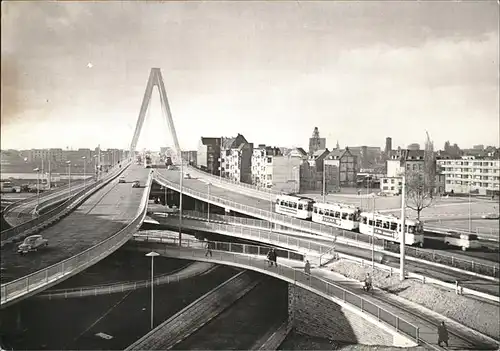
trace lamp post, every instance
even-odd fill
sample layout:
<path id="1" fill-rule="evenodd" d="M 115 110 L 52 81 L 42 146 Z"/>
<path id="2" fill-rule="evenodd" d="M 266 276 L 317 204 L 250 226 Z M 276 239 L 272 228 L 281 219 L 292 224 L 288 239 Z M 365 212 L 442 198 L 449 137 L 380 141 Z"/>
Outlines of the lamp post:
<path id="1" fill-rule="evenodd" d="M 144 256 L 151 257 L 151 297 L 150 318 L 151 318 L 150 323 L 151 329 L 153 329 L 154 323 L 153 324 L 154 310 L 154 257 L 160 256 L 159 255 L 159 254 L 153 251 L 152 251 Z"/>
<path id="2" fill-rule="evenodd" d="M 207 211 L 207 220 L 210 221 L 210 202 L 208 201 L 207 204 L 208 202 Z M 209 201 L 210 199 L 210 189 L 211 183 L 209 182 L 207 182 L 207 190 L 208 199 Z"/>
<path id="3" fill-rule="evenodd" d="M 39 177 L 40 169 L 38 168 L 33 169 L 37 174 L 37 209 L 39 206 L 39 190 L 40 186 Z"/>
<path id="4" fill-rule="evenodd" d="M 405 264 L 405 208 L 406 206 L 405 201 L 406 193 L 405 195 L 406 190 L 406 186 L 405 182 L 406 180 L 405 176 L 402 176 L 402 196 L 401 219 L 401 223 L 400 246 L 400 281 L 403 281 L 405 278 L 404 268 Z"/>
<path id="5" fill-rule="evenodd" d="M 180 187 L 179 191 L 180 195 L 179 206 L 179 234 L 178 232 L 179 240 L 179 247 L 181 247 L 182 233 L 182 213 L 183 203 L 182 199 L 183 195 L 183 179 L 184 175 L 183 168 L 183 164 L 182 153 L 180 149 L 179 151 L 180 163 L 181 163 L 180 168 Z"/>
<path id="6" fill-rule="evenodd" d="M 323 203 L 326 203 L 326 166 L 324 160 L 323 161 L 323 185 L 322 189 L 323 195 Z"/>
<path id="7" fill-rule="evenodd" d="M 84 188 L 86 184 L 86 156 L 84 156 L 82 157 L 83 161 L 84 171 L 83 177 L 84 175 Z"/>
<path id="8" fill-rule="evenodd" d="M 71 196 L 71 161 L 67 160 L 69 161 L 66 161 L 66 164 L 68 164 L 68 180 L 69 192 L 69 196 Z"/>
<path id="9" fill-rule="evenodd" d="M 375 256 L 374 251 L 375 253 L 374 245 L 375 235 L 375 202 L 376 198 L 377 197 L 373 196 L 373 203 L 372 222 L 372 276 L 373 278 L 374 270 L 374 260 Z"/>
<path id="10" fill-rule="evenodd" d="M 471 214 L 471 193 L 472 181 L 470 181 L 469 184 L 468 205 L 468 221 L 469 233 L 473 232 L 472 231 Z"/>

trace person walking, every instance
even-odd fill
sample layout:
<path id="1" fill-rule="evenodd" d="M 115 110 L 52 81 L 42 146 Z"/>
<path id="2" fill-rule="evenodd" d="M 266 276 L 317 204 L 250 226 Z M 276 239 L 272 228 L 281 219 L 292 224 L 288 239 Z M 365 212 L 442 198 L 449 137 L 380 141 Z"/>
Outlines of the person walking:
<path id="1" fill-rule="evenodd" d="M 270 249 L 267 255 L 267 259 L 269 264 L 269 266 L 273 266 L 274 262 L 273 255 L 273 251 L 274 250 Z"/>
<path id="2" fill-rule="evenodd" d="M 212 252 L 211 248 L 210 243 L 208 240 L 206 244 L 205 248 L 206 246 L 206 251 L 205 256 L 206 258 L 209 254 L 210 257 L 212 257 Z"/>
<path id="3" fill-rule="evenodd" d="M 309 280 L 310 274 L 310 270 L 311 268 L 310 263 L 307 259 L 304 267 L 304 271 L 306 275 L 306 279 Z"/>
<path id="4" fill-rule="evenodd" d="M 276 251 L 273 247 L 272 251 L 272 255 L 274 263 L 274 264 L 277 268 L 277 258 L 278 256 Z"/>
<path id="5" fill-rule="evenodd" d="M 438 346 L 441 346 L 442 341 L 446 346 L 447 347 L 449 347 L 448 343 L 449 337 L 447 329 L 444 321 L 442 321 L 440 325 L 438 327 Z"/>

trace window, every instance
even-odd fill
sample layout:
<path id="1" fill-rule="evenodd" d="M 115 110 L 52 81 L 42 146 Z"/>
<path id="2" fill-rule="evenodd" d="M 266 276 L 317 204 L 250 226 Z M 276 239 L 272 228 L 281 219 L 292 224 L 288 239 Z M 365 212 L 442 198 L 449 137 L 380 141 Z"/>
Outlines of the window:
<path id="1" fill-rule="evenodd" d="M 388 179 L 384 178 L 383 181 L 384 184 L 388 183 Z"/>
<path id="2" fill-rule="evenodd" d="M 267 163 L 272 163 L 272 157 L 267 157 Z"/>
<path id="3" fill-rule="evenodd" d="M 345 220 L 347 219 L 347 213 L 342 212 L 341 217 L 344 221 Z"/>
<path id="4" fill-rule="evenodd" d="M 395 180 L 393 179 L 391 179 L 391 184 L 394 184 Z"/>

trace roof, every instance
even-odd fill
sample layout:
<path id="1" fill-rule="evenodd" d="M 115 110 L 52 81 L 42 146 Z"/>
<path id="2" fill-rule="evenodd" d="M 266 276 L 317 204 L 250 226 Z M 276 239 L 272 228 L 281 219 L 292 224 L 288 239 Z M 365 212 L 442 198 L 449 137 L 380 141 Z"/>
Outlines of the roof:
<path id="1" fill-rule="evenodd" d="M 313 153 L 313 157 L 316 158 L 317 158 L 325 154 L 325 153 L 329 153 L 329 150 L 327 149 L 321 149 L 319 150 L 318 150 Z"/>
<path id="2" fill-rule="evenodd" d="M 329 154 L 327 157 L 327 159 L 339 159 L 343 158 L 346 154 L 352 156 L 353 154 L 350 150 L 350 149 L 346 147 L 345 149 L 336 149 L 329 153 Z"/>

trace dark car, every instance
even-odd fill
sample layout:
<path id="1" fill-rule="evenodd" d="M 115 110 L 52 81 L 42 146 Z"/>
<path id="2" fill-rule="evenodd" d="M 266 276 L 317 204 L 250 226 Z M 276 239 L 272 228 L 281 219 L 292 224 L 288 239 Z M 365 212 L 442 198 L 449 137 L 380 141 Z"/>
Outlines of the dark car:
<path id="1" fill-rule="evenodd" d="M 39 247 L 40 248 L 43 248 L 48 246 L 48 240 L 43 238 L 42 235 L 33 235 L 27 237 L 22 244 L 18 246 L 18 253 L 22 254 L 26 254 L 30 251 L 37 251 Z"/>

